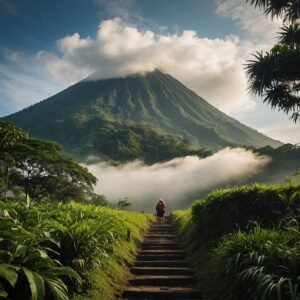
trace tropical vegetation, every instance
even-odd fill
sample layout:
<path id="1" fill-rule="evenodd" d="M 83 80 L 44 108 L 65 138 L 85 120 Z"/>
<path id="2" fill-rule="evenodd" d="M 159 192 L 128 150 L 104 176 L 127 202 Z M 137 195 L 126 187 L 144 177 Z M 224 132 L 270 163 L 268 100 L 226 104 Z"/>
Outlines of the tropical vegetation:
<path id="1" fill-rule="evenodd" d="M 67 157 L 61 153 L 61 148 L 58 144 L 30 137 L 25 132 L 11 124 L 0 120 L 0 137 L 2 142 L 0 148 L 0 178 L 2 179 L 0 183 L 0 198 L 7 198 L 9 193 L 13 196 L 19 192 L 23 193 L 26 199 L 29 197 L 37 201 L 47 198 L 58 199 L 61 201 L 68 201 L 69 199 L 78 200 L 83 200 L 89 197 L 93 197 L 93 185 L 95 185 L 97 179 L 85 168 L 76 163 L 73 159 Z"/>
<path id="2" fill-rule="evenodd" d="M 174 212 L 172 216 L 174 222 L 178 225 L 183 243 L 186 247 L 191 261 L 196 270 L 200 285 L 205 294 L 206 299 L 212 300 L 223 299 L 250 299 L 300 299 L 299 282 L 300 275 L 299 271 L 300 263 L 299 241 L 300 233 L 300 186 L 289 185 L 285 186 L 256 185 L 218 190 L 195 202 L 192 207 L 186 210 Z"/>
<path id="3" fill-rule="evenodd" d="M 0 299 L 29 300 L 108 299 L 116 299 L 117 293 L 121 291 L 125 283 L 129 265 L 133 260 L 137 245 L 153 217 L 147 215 L 103 207 L 108 204 L 104 196 L 95 194 L 92 189 L 97 180 L 88 170 L 62 154 L 60 146 L 56 143 L 44 141 L 28 136 L 25 132 L 11 124 L 0 121 L 0 136 L 1 140 L 0 151 L 1 174 L 0 207 Z M 125 199 L 119 203 L 122 210 L 131 203 Z M 97 205 L 85 204 L 81 203 L 92 203 Z"/>
<path id="4" fill-rule="evenodd" d="M 147 215 L 76 203 L 38 204 L 28 207 L 23 203 L 0 202 L 0 298 L 19 300 L 36 299 L 63 300 L 72 299 L 115 299 L 115 293 L 120 292 L 126 280 L 127 265 L 133 261 L 133 256 L 136 251 L 136 243 L 141 240 L 143 231 L 147 228 L 151 217 Z"/>
<path id="5" fill-rule="evenodd" d="M 273 0 L 246 0 L 253 5 L 263 10 L 266 15 L 270 15 L 272 18 L 281 17 L 284 23 L 280 30 L 277 42 L 269 52 L 258 52 L 254 55 L 254 59 L 249 61 L 246 67 L 250 91 L 264 98 L 264 101 L 271 105 L 271 107 L 276 108 L 290 115 L 291 119 L 296 122 L 300 116 L 300 99 L 299 94 L 300 86 L 299 82 L 300 78 L 300 12 L 298 0 L 287 0 L 283 1 Z"/>

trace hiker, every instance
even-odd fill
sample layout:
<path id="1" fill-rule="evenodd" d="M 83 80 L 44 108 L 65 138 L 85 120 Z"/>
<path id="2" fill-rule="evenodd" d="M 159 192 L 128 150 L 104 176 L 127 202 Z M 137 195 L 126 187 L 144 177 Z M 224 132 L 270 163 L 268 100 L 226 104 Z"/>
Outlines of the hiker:
<path id="1" fill-rule="evenodd" d="M 165 207 L 166 209 L 164 202 L 162 198 L 161 197 L 159 201 L 156 205 L 156 212 L 157 218 L 159 223 L 162 223 L 164 219 Z"/>

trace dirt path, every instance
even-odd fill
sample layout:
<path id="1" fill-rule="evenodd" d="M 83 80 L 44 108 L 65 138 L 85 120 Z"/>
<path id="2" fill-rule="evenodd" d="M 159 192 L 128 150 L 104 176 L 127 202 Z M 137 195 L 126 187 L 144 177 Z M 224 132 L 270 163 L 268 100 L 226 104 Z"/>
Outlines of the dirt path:
<path id="1" fill-rule="evenodd" d="M 185 259 L 185 253 L 178 242 L 177 238 L 176 229 L 172 224 L 159 224 L 155 223 L 151 227 L 143 242 L 135 264 L 131 269 L 132 276 L 129 280 L 129 284 L 123 294 L 122 299 L 130 300 L 137 299 L 157 299 L 162 300 L 201 299 L 200 292 L 196 286 L 196 281 L 192 271 Z"/>

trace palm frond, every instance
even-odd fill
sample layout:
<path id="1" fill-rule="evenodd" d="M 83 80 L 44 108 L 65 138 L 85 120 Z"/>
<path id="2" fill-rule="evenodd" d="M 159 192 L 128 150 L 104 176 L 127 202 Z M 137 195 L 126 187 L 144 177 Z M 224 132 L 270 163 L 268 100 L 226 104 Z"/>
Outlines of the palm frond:
<path id="1" fill-rule="evenodd" d="M 279 43 L 281 44 L 285 44 L 290 45 L 294 47 L 299 47 L 300 43 L 300 24 L 298 23 L 293 23 L 295 24 L 291 24 L 288 26 L 284 26 L 279 29 L 281 30 L 279 33 Z"/>

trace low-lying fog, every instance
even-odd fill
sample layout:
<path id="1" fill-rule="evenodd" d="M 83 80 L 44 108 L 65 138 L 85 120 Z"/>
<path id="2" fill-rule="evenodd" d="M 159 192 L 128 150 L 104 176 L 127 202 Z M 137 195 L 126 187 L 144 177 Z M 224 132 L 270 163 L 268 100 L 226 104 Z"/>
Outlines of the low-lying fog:
<path id="1" fill-rule="evenodd" d="M 88 168 L 99 180 L 95 189 L 97 193 L 105 195 L 110 201 L 115 202 L 122 198 L 128 197 L 133 209 L 137 210 L 154 211 L 155 204 L 159 198 L 164 198 L 169 213 L 174 209 L 187 207 L 195 197 L 202 195 L 215 188 L 237 184 L 261 171 L 269 161 L 269 158 L 265 156 L 258 156 L 251 151 L 240 148 L 226 148 L 206 158 L 200 158 L 196 156 L 188 156 L 181 158 L 176 158 L 166 162 L 156 164 L 149 166 L 140 161 L 136 161 L 115 166 L 102 162 L 92 165 L 87 165 Z"/>

